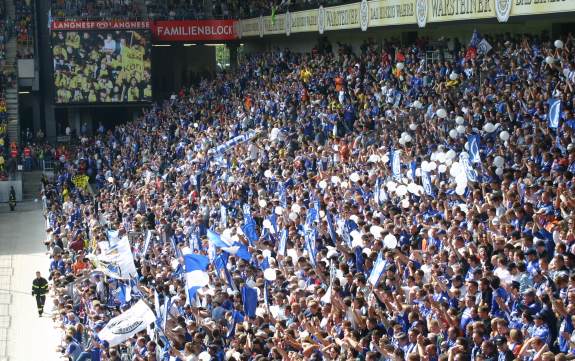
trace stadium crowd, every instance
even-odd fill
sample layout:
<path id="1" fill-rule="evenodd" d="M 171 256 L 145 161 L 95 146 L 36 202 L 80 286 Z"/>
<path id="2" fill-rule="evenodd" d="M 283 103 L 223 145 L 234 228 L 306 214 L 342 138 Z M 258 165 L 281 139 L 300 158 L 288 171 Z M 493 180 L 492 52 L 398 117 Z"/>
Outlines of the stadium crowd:
<path id="1" fill-rule="evenodd" d="M 15 25 L 15 29 L 17 36 L 17 55 L 19 59 L 28 59 L 34 57 L 34 35 L 33 12 L 33 6 L 30 0 L 15 0 L 15 12 L 16 18 Z"/>
<path id="2" fill-rule="evenodd" d="M 474 361 L 489 360 L 559 361 L 575 358 L 574 190 L 575 152 L 574 116 L 575 44 L 571 34 L 558 41 L 546 35 L 508 35 L 485 37 L 493 48 L 486 54 L 478 50 L 481 38 L 474 32 L 470 46 L 454 47 L 446 60 L 427 64 L 425 40 L 403 47 L 388 41 L 381 47 L 367 41 L 356 53 L 349 47 L 323 46 L 306 55 L 282 50 L 248 56 L 235 72 L 221 73 L 215 79 L 187 89 L 143 113 L 142 119 L 80 139 L 82 145 L 61 153 L 54 181 L 44 180 L 50 270 L 56 322 L 63 332 L 62 352 L 72 360 L 344 360 Z M 155 324 L 116 346 L 101 339 L 110 319 L 131 308 L 138 299 L 144 299 L 159 317 Z M 128 236 L 138 275 L 129 280 L 114 280 L 98 260 L 107 244 Z"/>

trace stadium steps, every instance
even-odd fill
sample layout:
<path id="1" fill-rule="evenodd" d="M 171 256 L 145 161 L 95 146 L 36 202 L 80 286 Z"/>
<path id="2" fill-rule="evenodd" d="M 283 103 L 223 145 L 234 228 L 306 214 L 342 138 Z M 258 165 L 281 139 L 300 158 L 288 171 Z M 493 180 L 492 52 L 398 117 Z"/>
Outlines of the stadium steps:
<path id="1" fill-rule="evenodd" d="M 5 0 L 6 12 L 6 14 L 10 17 L 15 18 L 15 7 L 14 0 Z"/>
<path id="2" fill-rule="evenodd" d="M 22 180 L 22 199 L 23 201 L 36 199 L 40 197 L 41 181 L 43 173 L 42 171 L 32 171 L 23 173 Z"/>
<path id="3" fill-rule="evenodd" d="M 19 104 L 18 93 L 18 86 L 16 81 L 15 86 L 5 90 L 6 105 L 8 116 L 8 121 L 7 130 L 10 141 L 15 141 L 19 144 L 20 139 Z M 16 66 L 17 58 L 17 43 L 16 34 L 9 39 L 6 45 L 6 67 L 13 67 L 15 75 L 17 76 L 17 70 Z M 12 0 L 6 0 L 6 6 L 7 12 L 10 16 L 14 16 L 14 5 Z"/>

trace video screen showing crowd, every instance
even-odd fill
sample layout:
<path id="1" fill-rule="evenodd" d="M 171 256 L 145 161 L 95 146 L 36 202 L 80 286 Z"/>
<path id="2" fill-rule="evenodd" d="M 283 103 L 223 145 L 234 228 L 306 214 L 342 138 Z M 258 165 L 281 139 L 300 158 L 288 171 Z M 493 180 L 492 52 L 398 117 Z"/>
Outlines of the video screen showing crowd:
<path id="1" fill-rule="evenodd" d="M 146 30 L 120 30 L 116 31 L 56 31 L 52 33 L 52 43 L 54 67 L 54 79 L 56 94 L 56 103 L 60 104 L 75 103 L 103 103 L 146 102 L 151 100 L 152 96 L 151 79 L 150 40 L 150 33 Z"/>

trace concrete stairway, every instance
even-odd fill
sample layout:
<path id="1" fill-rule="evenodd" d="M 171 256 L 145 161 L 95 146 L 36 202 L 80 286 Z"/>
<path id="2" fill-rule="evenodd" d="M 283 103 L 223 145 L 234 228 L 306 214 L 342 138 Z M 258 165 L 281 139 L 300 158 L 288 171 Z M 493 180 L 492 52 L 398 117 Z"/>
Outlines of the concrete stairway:
<path id="1" fill-rule="evenodd" d="M 41 182 L 43 171 L 32 171 L 30 172 L 26 172 L 22 174 L 22 201 L 38 199 L 40 198 Z"/>
<path id="2" fill-rule="evenodd" d="M 16 80 L 13 87 L 5 89 L 7 110 L 8 114 L 8 123 L 7 130 L 10 141 L 16 141 L 19 145 L 20 137 L 19 104 L 18 103 L 18 86 Z M 8 68 L 12 67 L 14 70 L 14 75 L 17 79 L 17 70 L 16 66 L 17 58 L 17 34 L 13 34 L 13 35 L 6 44 L 6 67 Z M 15 19 L 15 9 L 14 0 L 4 0 L 6 5 L 6 10 L 8 17 Z"/>

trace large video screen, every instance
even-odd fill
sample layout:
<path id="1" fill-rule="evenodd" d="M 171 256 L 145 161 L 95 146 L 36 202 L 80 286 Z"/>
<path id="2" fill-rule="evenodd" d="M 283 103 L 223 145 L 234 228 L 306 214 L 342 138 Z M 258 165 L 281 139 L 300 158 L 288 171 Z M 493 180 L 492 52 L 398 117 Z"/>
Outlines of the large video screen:
<path id="1" fill-rule="evenodd" d="M 52 31 L 52 44 L 54 67 L 54 80 L 56 92 L 55 103 L 60 104 L 82 104 L 136 102 L 146 102 L 152 100 L 150 45 L 150 30 L 124 30 L 90 31 Z"/>

